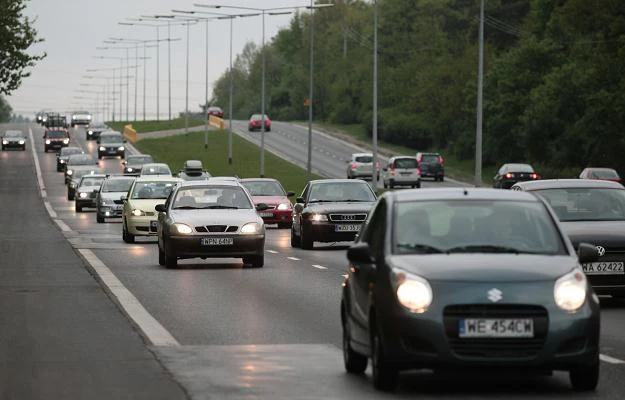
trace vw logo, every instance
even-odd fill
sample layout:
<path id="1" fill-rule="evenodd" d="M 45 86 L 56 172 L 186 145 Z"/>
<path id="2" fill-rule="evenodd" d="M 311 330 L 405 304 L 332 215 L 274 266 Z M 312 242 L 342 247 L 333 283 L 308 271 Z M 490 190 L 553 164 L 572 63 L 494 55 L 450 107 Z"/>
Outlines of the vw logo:
<path id="1" fill-rule="evenodd" d="M 605 255 L 606 251 L 604 247 L 600 246 L 596 246 L 596 248 L 597 252 L 600 257 Z"/>
<path id="2" fill-rule="evenodd" d="M 503 292 L 496 288 L 493 288 L 487 292 L 488 296 L 488 298 L 491 302 L 495 303 L 501 300 Z"/>

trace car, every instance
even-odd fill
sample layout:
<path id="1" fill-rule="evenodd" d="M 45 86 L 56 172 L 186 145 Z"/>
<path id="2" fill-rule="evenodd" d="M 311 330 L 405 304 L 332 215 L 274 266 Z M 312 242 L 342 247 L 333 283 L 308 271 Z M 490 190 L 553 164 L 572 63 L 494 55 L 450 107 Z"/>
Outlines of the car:
<path id="1" fill-rule="evenodd" d="M 164 202 L 168 197 L 174 186 L 178 184 L 182 180 L 168 176 L 144 176 L 142 177 L 137 177 L 129 190 L 127 195 L 122 196 L 123 205 L 122 214 L 122 238 L 125 243 L 134 243 L 136 236 L 157 236 L 157 214 L 155 211 L 155 206 Z"/>
<path id="2" fill-rule="evenodd" d="M 373 153 L 355 153 L 351 155 L 351 159 L 347 161 L 347 168 L 346 173 L 347 179 L 372 178 L 373 174 Z M 380 165 L 378 160 L 376 166 L 377 179 L 379 180 L 380 176 Z"/>
<path id="3" fill-rule="evenodd" d="M 106 175 L 102 174 L 85 174 L 80 180 L 75 190 L 74 200 L 75 202 L 75 212 L 82 212 L 82 208 L 89 207 L 95 208 L 97 204 L 96 199 L 98 193 L 103 182 L 106 178 Z"/>
<path id="4" fill-rule="evenodd" d="M 418 152 L 416 155 L 418 166 L 422 178 L 429 177 L 433 178 L 435 181 L 439 181 L 443 182 L 445 175 L 445 162 L 444 158 L 440 153 L 434 152 Z"/>
<path id="5" fill-rule="evenodd" d="M 238 182 L 216 181 L 208 181 L 185 181 L 176 186 L 165 203 L 155 206 L 158 213 L 158 240 L 159 264 L 171 268 L 177 268 L 177 259 L 219 257 L 243 258 L 243 264 L 248 264 L 255 268 L 262 268 L 264 263 L 265 225 L 257 213 L 267 208 L 261 204 L 255 207 L 249 194 Z"/>
<path id="6" fill-rule="evenodd" d="M 44 131 L 43 140 L 44 138 L 44 152 L 48 152 L 50 149 L 54 150 L 58 150 L 69 145 L 70 141 L 70 136 L 68 131 L 64 128 L 49 128 Z"/>
<path id="7" fill-rule="evenodd" d="M 248 131 L 252 132 L 256 130 L 261 131 L 262 125 L 262 121 L 263 117 L 262 114 L 253 114 L 250 118 L 248 122 Z M 264 120 L 264 127 L 266 132 L 271 132 L 271 121 L 265 113 Z"/>
<path id="8" fill-rule="evenodd" d="M 595 179 L 612 181 L 614 182 L 623 183 L 623 179 L 621 178 L 616 170 L 609 168 L 604 168 L 588 167 L 583 170 L 580 174 L 579 179 Z"/>
<path id="9" fill-rule="evenodd" d="M 84 154 L 84 152 L 81 148 L 73 146 L 69 146 L 67 147 L 61 148 L 57 155 L 57 161 L 56 166 L 57 172 L 64 172 L 70 155 L 79 154 Z"/>
<path id="10" fill-rule="evenodd" d="M 201 160 L 188 160 L 184 162 L 184 166 L 177 176 L 182 179 L 186 181 L 195 180 L 206 180 L 210 178 L 211 174 L 204 170 L 202 164 Z"/>
<path id="11" fill-rule="evenodd" d="M 72 178 L 73 173 L 76 166 L 95 166 L 99 165 L 97 160 L 93 159 L 95 158 L 89 154 L 75 154 L 69 155 L 65 168 L 64 176 L 65 178 L 64 180 L 67 185 Z"/>
<path id="12" fill-rule="evenodd" d="M 219 107 L 215 106 L 212 106 L 208 108 L 207 113 L 208 117 L 213 116 L 224 119 L 223 118 L 224 116 L 224 114 L 223 110 Z"/>
<path id="13" fill-rule="evenodd" d="M 80 183 L 81 178 L 87 175 L 98 175 L 103 173 L 100 168 L 96 166 L 88 165 L 78 165 L 73 168 L 73 172 L 67 185 L 67 200 L 71 201 L 75 200 L 76 191 Z"/>
<path id="14" fill-rule="evenodd" d="M 396 186 L 409 186 L 413 188 L 421 188 L 421 175 L 416 158 L 408 156 L 396 156 L 390 158 L 386 167 L 383 168 L 383 187 L 392 189 Z"/>
<path id="15" fill-rule="evenodd" d="M 113 131 L 106 131 L 102 132 L 97 140 L 98 148 L 98 159 L 102 159 L 104 156 L 108 157 L 112 156 L 115 157 L 119 156 L 121 159 L 125 159 L 125 144 L 127 141 L 119 132 Z"/>
<path id="16" fill-rule="evenodd" d="M 211 176 L 209 179 L 212 181 L 226 181 L 239 182 L 240 180 L 241 179 L 237 176 Z"/>
<path id="17" fill-rule="evenodd" d="M 314 242 L 332 242 L 353 241 L 376 199 L 376 196 L 369 184 L 363 180 L 333 179 L 311 180 L 304 189 L 293 208 L 293 222 L 291 232 L 291 246 L 306 249 L 313 249 Z"/>
<path id="18" fill-rule="evenodd" d="M 122 218 L 123 204 L 122 196 L 127 195 L 135 179 L 135 176 L 108 176 L 102 185 L 96 196 L 96 219 L 97 223 L 104 223 L 107 218 Z"/>
<path id="19" fill-rule="evenodd" d="M 101 122 L 95 122 L 90 124 L 86 130 L 86 140 L 97 140 L 102 132 L 108 131 L 112 130 L 107 125 Z"/>
<path id="20" fill-rule="evenodd" d="M 7 130 L 4 135 L 1 139 L 1 147 L 2 151 L 9 148 L 18 148 L 25 152 L 26 146 L 26 138 L 21 130 Z"/>
<path id="21" fill-rule="evenodd" d="M 123 174 L 128 175 L 134 175 L 139 176 L 144 164 L 154 163 L 152 156 L 148 154 L 139 154 L 137 155 L 128 155 L 122 163 L 123 167 Z"/>
<path id="22" fill-rule="evenodd" d="M 62 116 L 58 113 L 48 113 L 46 117 L 44 122 L 44 126 L 47 128 L 57 128 L 66 129 L 70 126 L 68 125 L 66 116 Z"/>
<path id="23" fill-rule="evenodd" d="M 173 177 L 171 170 L 167 164 L 163 163 L 148 163 L 143 165 L 139 176 L 160 176 Z"/>
<path id="24" fill-rule="evenodd" d="M 269 207 L 265 210 L 259 213 L 265 224 L 277 224 L 280 229 L 290 229 L 292 225 L 292 205 L 289 197 L 295 196 L 295 192 L 287 192 L 283 187 L 278 180 L 270 178 L 247 178 L 239 180 L 241 183 L 250 194 L 255 205 L 265 204 Z"/>
<path id="25" fill-rule="evenodd" d="M 528 164 L 523 164 L 511 163 L 502 165 L 493 179 L 493 188 L 508 189 L 512 187 L 515 183 L 523 181 L 539 180 L 541 178 L 539 174 L 535 172 L 534 168 Z"/>
<path id="26" fill-rule="evenodd" d="M 614 298 L 625 298 L 625 188 L 619 183 L 601 180 L 575 179 L 551 180 L 520 182 L 511 187 L 515 191 L 527 191 L 539 195 L 549 203 L 557 215 L 564 230 L 568 235 L 576 249 L 581 242 L 591 243 L 596 246 L 600 256 L 597 262 L 582 265 L 583 269 L 595 291 L 601 295 L 610 295 Z"/>
<path id="27" fill-rule="evenodd" d="M 92 116 L 90 112 L 86 111 L 77 111 L 72 114 L 71 119 L 71 126 L 74 127 L 78 125 L 90 126 L 92 120 Z"/>
<path id="28" fill-rule="evenodd" d="M 343 333 L 343 354 L 345 369 L 351 373 L 363 373 L 371 358 L 373 383 L 377 389 L 392 390 L 396 387 L 399 371 L 411 369 L 458 370 L 534 371 L 545 374 L 557 370 L 568 371 L 573 389 L 581 391 L 593 390 L 597 385 L 599 374 L 600 307 L 598 298 L 589 284 L 580 265 L 598 259 L 594 245 L 580 243 L 577 254 L 547 202 L 529 193 L 482 188 L 431 188 L 387 192 L 380 197 L 355 241 L 346 252 L 349 266 L 343 285 L 340 310 Z"/>

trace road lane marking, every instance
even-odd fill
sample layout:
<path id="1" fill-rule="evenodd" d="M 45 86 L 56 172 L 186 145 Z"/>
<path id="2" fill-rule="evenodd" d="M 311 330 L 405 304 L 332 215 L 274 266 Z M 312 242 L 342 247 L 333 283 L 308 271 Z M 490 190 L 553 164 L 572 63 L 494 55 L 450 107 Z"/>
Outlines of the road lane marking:
<path id="1" fill-rule="evenodd" d="M 599 359 L 600 357 L 600 360 L 611 364 L 615 364 L 619 365 L 621 364 L 625 364 L 625 361 L 615 358 L 602 354 L 600 354 Z"/>
<path id="2" fill-rule="evenodd" d="M 58 217 L 56 213 L 49 202 L 48 201 L 44 201 L 44 205 L 48 212 L 51 218 L 55 219 Z"/>
<path id="3" fill-rule="evenodd" d="M 109 295 L 116 301 L 132 322 L 139 328 L 143 335 L 152 345 L 159 346 L 178 346 L 180 345 L 174 337 L 147 311 L 139 301 L 122 283 L 106 265 L 89 249 L 80 249 L 77 251 L 81 254 L 97 277 L 104 286 Z"/>
<path id="4" fill-rule="evenodd" d="M 72 230 L 63 220 L 59 219 L 54 219 L 54 221 L 59 227 L 63 232 L 71 232 Z"/>
<path id="5" fill-rule="evenodd" d="M 294 257 L 287 257 L 287 259 L 294 261 L 300 261 L 301 259 Z"/>
<path id="6" fill-rule="evenodd" d="M 327 268 L 323 266 L 319 265 L 312 265 L 312 267 L 323 270 L 327 270 Z"/>
<path id="7" fill-rule="evenodd" d="M 35 143 L 33 135 L 32 128 L 29 128 L 30 149 L 34 160 L 36 172 L 37 179 L 41 195 L 44 200 L 47 196 L 43 180 L 40 166 L 39 161 L 36 154 L 35 147 Z M 56 214 L 55 216 L 52 218 L 56 218 Z"/>
<path id="8" fill-rule="evenodd" d="M 267 250 L 268 253 L 274 254 L 278 254 L 280 252 L 273 250 Z"/>

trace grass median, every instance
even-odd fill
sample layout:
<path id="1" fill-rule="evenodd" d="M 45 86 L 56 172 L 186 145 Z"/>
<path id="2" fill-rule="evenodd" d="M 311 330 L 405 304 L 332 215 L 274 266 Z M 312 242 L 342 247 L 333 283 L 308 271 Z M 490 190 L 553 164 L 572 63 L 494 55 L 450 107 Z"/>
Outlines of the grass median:
<path id="1" fill-rule="evenodd" d="M 177 118 L 170 120 L 162 120 L 158 121 L 154 120 L 148 121 L 131 121 L 111 122 L 107 122 L 108 126 L 117 131 L 122 131 L 125 125 L 131 124 L 137 132 L 142 133 L 179 129 L 185 128 L 185 118 Z M 189 118 L 188 123 L 190 127 L 200 126 L 205 124 L 204 120 L 193 118 Z"/>
<path id="2" fill-rule="evenodd" d="M 259 177 L 259 160 L 260 154 L 259 147 L 233 134 L 233 165 L 228 165 L 228 132 L 223 130 L 208 131 L 208 149 L 204 149 L 204 132 L 196 132 L 156 139 L 146 138 L 139 140 L 134 146 L 143 153 L 151 154 L 156 162 L 163 162 L 168 164 L 173 172 L 181 171 L 185 161 L 190 159 L 201 160 L 204 167 L 212 176 L 239 176 L 240 178 Z M 279 180 L 287 191 L 293 191 L 299 195 L 307 183 L 306 170 L 266 151 L 265 156 L 265 177 L 271 177 Z M 311 179 L 320 179 L 318 175 L 313 175 Z"/>

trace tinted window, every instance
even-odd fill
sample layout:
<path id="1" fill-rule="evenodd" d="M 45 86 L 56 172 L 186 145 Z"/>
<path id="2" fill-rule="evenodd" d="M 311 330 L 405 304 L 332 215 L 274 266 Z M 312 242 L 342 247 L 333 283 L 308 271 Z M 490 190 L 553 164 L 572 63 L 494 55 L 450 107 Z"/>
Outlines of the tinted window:
<path id="1" fill-rule="evenodd" d="M 80 186 L 100 186 L 104 180 L 106 178 L 99 177 L 97 177 L 92 178 L 83 178 L 80 184 Z"/>
<path id="2" fill-rule="evenodd" d="M 118 143 L 122 142 L 122 138 L 121 135 L 101 135 L 100 138 L 100 143 Z"/>
<path id="3" fill-rule="evenodd" d="M 97 171 L 95 170 L 85 169 L 87 170 L 78 170 L 74 171 L 74 173 L 72 177 L 73 180 L 77 181 L 82 177 L 86 175 L 92 175 L 97 173 Z"/>
<path id="4" fill-rule="evenodd" d="M 286 195 L 285 191 L 279 183 L 274 181 L 246 181 L 241 184 L 250 192 L 252 196 L 282 196 Z"/>
<path id="5" fill-rule="evenodd" d="M 132 199 L 166 199 L 169 195 L 176 183 L 174 182 L 153 181 L 153 182 L 146 181 L 142 182 L 137 182 L 130 197 Z"/>
<path id="6" fill-rule="evenodd" d="M 152 163 L 153 161 L 152 157 L 148 155 L 144 156 L 128 156 L 127 159 L 127 164 L 132 164 L 136 165 L 137 164 L 141 164 Z"/>
<path id="7" fill-rule="evenodd" d="M 168 166 L 164 165 L 151 165 L 146 167 L 145 164 L 141 171 L 142 176 L 143 175 L 171 175 L 171 171 Z"/>
<path id="8" fill-rule="evenodd" d="M 262 115 L 260 114 L 256 114 L 252 115 L 251 119 L 254 120 L 260 120 L 262 119 Z M 267 115 L 265 113 L 265 118 L 266 120 L 269 119 Z"/>
<path id="9" fill-rule="evenodd" d="M 355 161 L 361 163 L 372 163 L 373 159 L 373 157 L 369 155 L 365 155 L 363 156 L 357 156 L 355 157 Z"/>
<path id="10" fill-rule="evenodd" d="M 338 201 L 360 201 L 371 202 L 375 201 L 375 197 L 369 185 L 363 182 L 325 182 L 311 185 L 309 197 L 309 202 Z"/>
<path id="11" fill-rule="evenodd" d="M 10 138 L 19 138 L 23 137 L 23 136 L 22 132 L 18 131 L 7 131 L 5 135 L 5 137 Z"/>
<path id="12" fill-rule="evenodd" d="M 512 164 L 508 165 L 507 170 L 511 172 L 523 172 L 528 173 L 534 172 L 533 168 L 529 165 L 525 164 Z"/>
<path id="13" fill-rule="evenodd" d="M 424 154 L 422 157 L 422 162 L 429 163 L 438 163 L 440 160 L 438 155 L 430 154 Z"/>
<path id="14" fill-rule="evenodd" d="M 563 188 L 559 189 L 546 189 L 538 190 L 535 192 L 547 200 L 561 221 L 582 221 L 605 220 L 625 220 L 625 190 L 615 189 L 593 188 Z"/>
<path id="15" fill-rule="evenodd" d="M 251 209 L 252 205 L 244 190 L 240 187 L 234 186 L 208 186 L 204 187 L 182 188 L 176 194 L 173 204 L 174 209 L 205 209 L 216 208 Z"/>
<path id="16" fill-rule="evenodd" d="M 416 159 L 412 158 L 403 158 L 401 159 L 396 159 L 394 165 L 395 168 L 416 169 L 417 167 L 417 163 Z"/>
<path id="17" fill-rule="evenodd" d="M 395 253 L 427 253 L 444 251 L 473 252 L 500 252 L 512 249 L 521 252 L 548 254 L 566 254 L 564 245 L 557 230 L 547 210 L 541 202 L 494 201 L 479 201 L 426 201 L 404 202 L 396 204 L 393 215 L 393 248 Z"/>
<path id="18" fill-rule="evenodd" d="M 109 179 L 103 183 L 101 191 L 104 192 L 127 192 L 130 188 L 134 180 L 132 179 Z"/>

